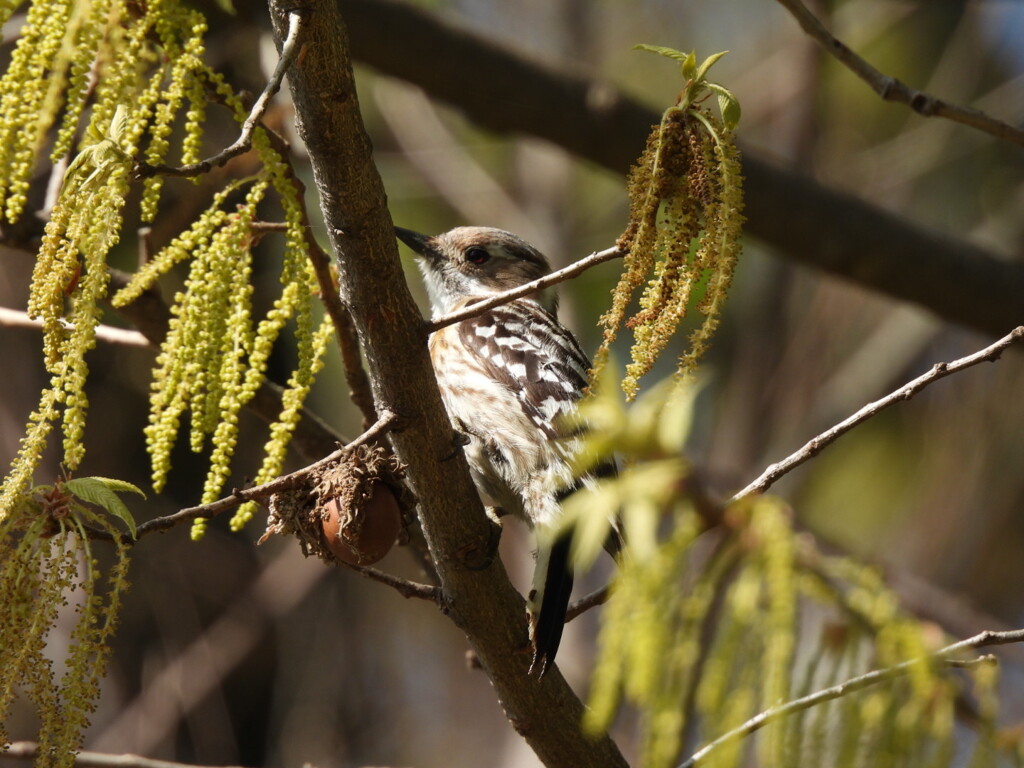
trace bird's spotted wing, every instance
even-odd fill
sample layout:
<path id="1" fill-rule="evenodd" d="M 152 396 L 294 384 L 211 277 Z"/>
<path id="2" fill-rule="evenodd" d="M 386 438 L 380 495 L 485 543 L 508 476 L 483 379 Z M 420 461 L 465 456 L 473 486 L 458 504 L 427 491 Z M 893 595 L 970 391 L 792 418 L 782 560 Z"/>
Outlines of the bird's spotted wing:
<path id="1" fill-rule="evenodd" d="M 459 324 L 459 333 L 464 346 L 475 352 L 490 376 L 516 394 L 525 413 L 548 438 L 559 438 L 558 416 L 572 408 L 585 390 L 590 363 L 572 333 L 558 322 L 554 316 L 531 300 L 520 300 L 494 309 Z"/>

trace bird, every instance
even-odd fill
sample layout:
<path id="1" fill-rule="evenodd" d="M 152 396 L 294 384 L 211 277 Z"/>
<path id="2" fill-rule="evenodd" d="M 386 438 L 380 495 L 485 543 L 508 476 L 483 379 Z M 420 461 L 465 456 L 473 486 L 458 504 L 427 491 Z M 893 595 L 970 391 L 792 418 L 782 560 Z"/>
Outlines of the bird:
<path id="1" fill-rule="evenodd" d="M 565 426 L 564 415 L 574 412 L 587 387 L 590 361 L 574 335 L 557 318 L 558 299 L 554 288 L 546 288 L 435 331 L 429 338 L 429 352 L 442 397 L 454 429 L 466 436 L 464 450 L 475 485 L 485 505 L 497 507 L 526 521 L 536 532 L 555 532 L 564 497 L 591 479 L 574 477 L 572 458 L 581 437 Z M 396 236 L 415 252 L 435 318 L 550 274 L 550 263 L 539 250 L 515 234 L 492 227 L 460 226 L 432 237 L 396 226 Z M 560 642 L 573 583 L 571 560 L 571 532 L 538 537 L 539 542 L 551 541 L 550 547 L 539 546 L 529 604 L 533 653 L 529 674 L 542 678 L 553 661 Z"/>

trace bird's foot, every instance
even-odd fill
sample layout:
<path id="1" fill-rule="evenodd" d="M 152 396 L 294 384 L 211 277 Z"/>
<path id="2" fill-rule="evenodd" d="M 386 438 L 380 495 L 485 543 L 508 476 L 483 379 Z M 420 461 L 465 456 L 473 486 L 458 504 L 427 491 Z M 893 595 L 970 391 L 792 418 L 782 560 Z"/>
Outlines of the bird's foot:
<path id="1" fill-rule="evenodd" d="M 452 451 L 440 460 L 446 462 L 455 458 L 464 446 L 468 445 L 471 439 L 469 435 L 461 431 L 453 429 L 452 438 Z"/>
<path id="2" fill-rule="evenodd" d="M 492 563 L 497 555 L 502 529 L 500 522 L 493 520 L 488 515 L 487 535 L 485 543 L 472 542 L 461 547 L 456 553 L 456 557 L 468 570 L 479 571 L 486 570 Z"/>

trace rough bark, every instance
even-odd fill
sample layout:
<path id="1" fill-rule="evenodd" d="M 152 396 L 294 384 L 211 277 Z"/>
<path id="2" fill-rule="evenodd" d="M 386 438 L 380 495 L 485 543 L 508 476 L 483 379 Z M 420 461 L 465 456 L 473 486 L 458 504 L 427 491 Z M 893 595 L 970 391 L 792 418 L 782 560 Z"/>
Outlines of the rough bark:
<path id="1" fill-rule="evenodd" d="M 492 536 L 457 441 L 443 408 L 427 354 L 425 325 L 404 282 L 383 187 L 371 157 L 371 145 L 361 121 L 342 20 L 335 0 L 308 0 L 287 3 L 273 0 L 270 5 L 278 46 L 287 27 L 286 12 L 299 11 L 306 19 L 303 50 L 288 76 L 296 110 L 298 132 L 307 147 L 331 245 L 337 257 L 342 296 L 356 324 L 364 350 L 378 410 L 386 408 L 401 416 L 401 428 L 392 435 L 393 445 L 418 496 L 422 526 L 441 581 L 447 613 L 467 635 L 510 720 L 547 766 L 625 766 L 625 762 L 609 737 L 588 738 L 579 729 L 583 705 L 555 669 L 539 682 L 527 676 L 528 660 L 524 602 L 509 582 L 497 557 L 485 566 Z"/>

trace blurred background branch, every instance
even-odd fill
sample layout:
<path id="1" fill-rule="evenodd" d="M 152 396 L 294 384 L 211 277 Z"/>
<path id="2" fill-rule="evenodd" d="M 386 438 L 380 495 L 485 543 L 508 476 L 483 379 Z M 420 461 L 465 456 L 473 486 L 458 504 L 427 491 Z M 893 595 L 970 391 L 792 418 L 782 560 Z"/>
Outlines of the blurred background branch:
<path id="1" fill-rule="evenodd" d="M 805 32 L 813 38 L 828 52 L 845 65 L 884 99 L 908 106 L 921 115 L 927 117 L 936 116 L 948 119 L 990 134 L 998 138 L 1024 146 L 1024 132 L 979 110 L 962 107 L 911 87 L 896 78 L 886 75 L 874 67 L 831 34 L 800 0 L 776 0 L 793 15 Z"/>

